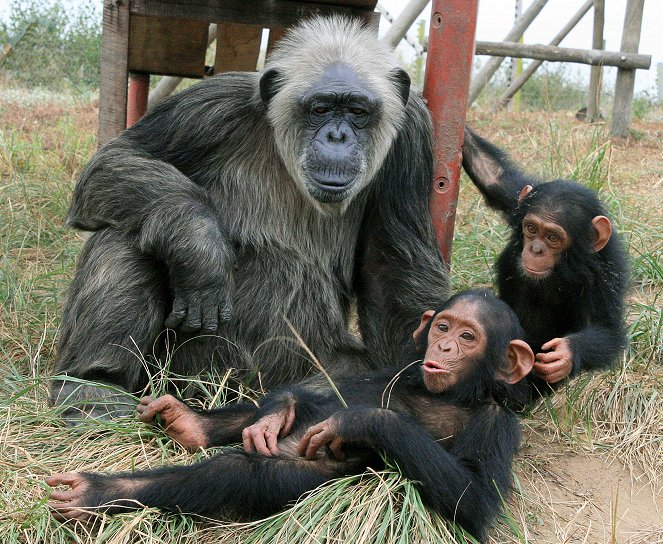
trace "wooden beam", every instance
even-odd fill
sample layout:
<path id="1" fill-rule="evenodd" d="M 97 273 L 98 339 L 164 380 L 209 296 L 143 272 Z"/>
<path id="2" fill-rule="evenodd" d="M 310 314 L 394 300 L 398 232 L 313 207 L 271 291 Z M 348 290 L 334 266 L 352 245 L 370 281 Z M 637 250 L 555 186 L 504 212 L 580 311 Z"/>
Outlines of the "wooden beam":
<path id="1" fill-rule="evenodd" d="M 499 69 L 504 57 L 496 57 L 489 60 L 473 78 L 471 84 L 468 106 L 474 102 L 495 72 Z M 535 0 L 520 18 L 519 18 L 504 39 L 505 42 L 511 42 L 519 40 L 525 31 L 544 7 L 548 0 Z"/>
<path id="2" fill-rule="evenodd" d="M 530 45 L 513 42 L 476 42 L 476 55 L 489 55 L 499 57 L 519 57 L 558 62 L 565 62 L 595 65 L 614 66 L 631 69 L 648 69 L 651 65 L 651 55 L 622 52 L 613 52 L 601 50 L 589 50 L 557 47 L 548 45 Z"/>
<path id="3" fill-rule="evenodd" d="M 635 79 L 635 70 L 621 68 L 618 72 L 616 81 L 611 130 L 611 135 L 618 137 L 627 137 L 629 133 L 629 127 L 631 119 L 631 113 Z M 643 12 L 644 0 L 628 0 L 626 8 L 621 47 L 622 54 L 637 53 L 639 45 Z"/>
<path id="4" fill-rule="evenodd" d="M 373 8 L 376 2 L 346 0 L 345 5 L 332 5 L 323 3 L 282 0 L 277 2 L 272 0 L 193 0 L 189 2 L 174 0 L 131 0 L 131 14 L 198 19 L 208 21 L 229 22 L 260 26 L 265 28 L 280 27 L 284 28 L 295 24 L 303 17 L 314 15 L 322 15 L 343 14 L 363 17 L 369 22 L 373 22 Z M 338 0 L 335 4 L 344 4 L 343 0 Z M 362 7 L 373 4 L 373 7 Z"/>
<path id="5" fill-rule="evenodd" d="M 218 22 L 217 27 L 217 40 L 215 62 L 215 74 L 230 71 L 255 71 L 262 38 L 262 27 L 258 26 Z"/>
<path id="6" fill-rule="evenodd" d="M 103 13 L 102 47 L 101 56 L 101 78 L 99 104 L 99 123 L 97 144 L 99 148 L 120 134 L 126 128 L 126 110 L 128 86 L 127 82 L 128 70 L 129 18 L 129 4 L 127 0 L 109 0 L 104 2 Z"/>
<path id="7" fill-rule="evenodd" d="M 518 90 L 525 84 L 543 62 L 543 60 L 533 60 L 522 73 L 519 77 L 515 79 L 501 95 L 498 103 L 500 107 L 505 107 Z M 587 0 L 582 7 L 578 11 L 551 41 L 549 45 L 557 46 L 578 23 L 592 6 L 594 0 Z"/>
<path id="8" fill-rule="evenodd" d="M 598 65 L 591 68 L 586 121 L 590 123 L 597 122 L 600 118 L 600 101 L 602 78 L 602 66 Z M 596 50 L 600 49 L 604 49 L 604 41 L 603 37 L 605 14 L 605 0 L 593 0 L 594 8 L 593 34 L 592 49 Z"/>

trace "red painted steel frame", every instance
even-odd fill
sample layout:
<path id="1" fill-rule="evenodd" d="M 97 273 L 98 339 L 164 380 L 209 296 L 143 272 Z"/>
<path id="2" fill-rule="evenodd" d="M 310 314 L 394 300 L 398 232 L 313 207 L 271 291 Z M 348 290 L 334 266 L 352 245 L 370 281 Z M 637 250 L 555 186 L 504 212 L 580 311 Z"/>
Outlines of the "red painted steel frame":
<path id="1" fill-rule="evenodd" d="M 150 75 L 145 73 L 131 73 L 129 76 L 129 82 L 127 102 L 127 114 L 126 127 L 129 128 L 137 122 L 146 112 L 148 100 Z"/>
<path id="2" fill-rule="evenodd" d="M 434 178 L 431 192 L 430 207 L 434 230 L 445 262 L 450 265 L 451 253 L 461 162 L 461 153 L 474 48 L 478 0 L 433 0 L 424 86 L 424 95 L 428 102 L 433 122 L 435 159 Z"/>

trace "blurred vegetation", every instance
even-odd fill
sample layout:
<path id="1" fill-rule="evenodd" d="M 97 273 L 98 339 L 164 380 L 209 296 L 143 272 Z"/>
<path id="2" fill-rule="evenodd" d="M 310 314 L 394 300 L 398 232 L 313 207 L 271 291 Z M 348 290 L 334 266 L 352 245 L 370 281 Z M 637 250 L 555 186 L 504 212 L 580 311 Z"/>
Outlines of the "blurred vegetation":
<path id="1" fill-rule="evenodd" d="M 0 67 L 4 83 L 24 87 L 42 87 L 65 92 L 83 92 L 98 88 L 100 79 L 101 31 L 101 16 L 100 3 L 93 0 L 81 0 L 73 10 L 71 4 L 65 0 L 36 1 L 32 0 L 9 0 L 9 18 L 0 22 L 0 47 L 10 45 L 11 49 L 0 61 Z"/>

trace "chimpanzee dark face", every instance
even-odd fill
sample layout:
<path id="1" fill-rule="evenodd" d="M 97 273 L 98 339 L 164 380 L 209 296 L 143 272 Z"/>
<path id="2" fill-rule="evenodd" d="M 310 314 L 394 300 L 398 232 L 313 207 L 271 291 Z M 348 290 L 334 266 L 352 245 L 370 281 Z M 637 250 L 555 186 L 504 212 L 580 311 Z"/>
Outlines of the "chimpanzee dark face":
<path id="1" fill-rule="evenodd" d="M 485 353 L 487 345 L 487 340 L 484 327 L 476 318 L 478 312 L 475 304 L 471 301 L 461 299 L 455 304 L 434 315 L 428 334 L 428 342 L 422 368 L 424 383 L 428 390 L 435 393 L 442 393 L 460 382 L 468 375 L 475 364 Z"/>
<path id="2" fill-rule="evenodd" d="M 302 140 L 301 161 L 309 191 L 316 200 L 324 203 L 344 200 L 366 169 L 369 143 L 369 132 L 374 126 L 380 111 L 380 102 L 377 95 L 371 92 L 348 65 L 336 64 L 329 67 L 320 78 L 301 99 L 301 109 L 306 121 L 305 136 Z"/>

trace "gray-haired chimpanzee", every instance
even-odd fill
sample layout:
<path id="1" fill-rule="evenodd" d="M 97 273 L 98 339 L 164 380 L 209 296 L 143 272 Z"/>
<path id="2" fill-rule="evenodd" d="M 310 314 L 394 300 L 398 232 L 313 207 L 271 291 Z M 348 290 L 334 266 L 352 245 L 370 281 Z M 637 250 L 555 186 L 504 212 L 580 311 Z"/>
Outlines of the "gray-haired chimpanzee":
<path id="1" fill-rule="evenodd" d="M 628 283 L 628 272 L 625 252 L 599 200 L 593 191 L 573 181 L 564 180 L 542 183 L 523 173 L 504 152 L 467 128 L 463 146 L 463 166 L 471 179 L 484 196 L 488 205 L 504 213 L 512 229 L 511 239 L 496 262 L 497 280 L 500 295 L 517 314 L 526 332 L 527 340 L 537 355 L 531 382 L 541 392 L 569 375 L 573 376 L 583 369 L 595 369 L 612 365 L 626 343 L 624 328 L 624 298 Z"/>
<path id="2" fill-rule="evenodd" d="M 301 384 L 273 391 L 257 407 L 250 402 L 198 413 L 168 394 L 157 399 L 143 398 L 138 408 L 140 420 L 151 423 L 158 413 L 168 435 L 190 449 L 243 442 L 244 451 L 226 452 L 191 466 L 172 466 L 149 471 L 108 475 L 93 473 L 54 474 L 45 481 L 52 487 L 63 485 L 71 489 L 51 491 L 49 506 L 57 517 L 86 519 L 92 510 L 114 513 L 144 506 L 204 515 L 255 518 L 272 514 L 324 482 L 343 475 L 363 472 L 367 466 L 382 468 L 381 452 L 407 477 L 415 481 L 427 506 L 481 539 L 511 486 L 512 458 L 519 445 L 519 418 L 504 404 L 518 393 L 521 378 L 530 371 L 535 359 L 515 314 L 489 291 L 469 291 L 455 295 L 436 312 L 426 311 L 414 335 L 413 364 L 346 378 L 337 383 L 345 408 L 331 388 Z"/>
<path id="3" fill-rule="evenodd" d="M 52 401 L 73 407 L 66 415 L 101 417 L 108 412 L 132 411 L 134 402 L 120 391 L 140 391 L 147 383 L 147 370 L 155 371 L 154 359 L 166 360 L 173 375 L 192 376 L 211 369 L 235 368 L 244 381 L 260 375 L 260 384 L 267 388 L 301 379 L 313 368 L 303 350 L 292 340 L 288 320 L 327 370 L 336 376 L 389 364 L 398 358 L 422 312 L 448 298 L 448 274 L 437 247 L 428 210 L 429 190 L 432 173 L 432 132 L 428 109 L 391 51 L 360 23 L 339 17 L 309 20 L 292 29 L 279 43 L 261 73 L 226 73 L 203 81 L 166 100 L 128 130 L 99 150 L 84 170 L 74 192 L 66 224 L 94 232 L 84 247 L 63 313 L 55 371 L 77 379 L 53 384 Z M 364 346 L 347 330 L 351 306 L 356 300 Z M 116 388 L 85 386 L 80 379 L 99 381 Z"/>

